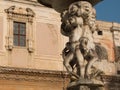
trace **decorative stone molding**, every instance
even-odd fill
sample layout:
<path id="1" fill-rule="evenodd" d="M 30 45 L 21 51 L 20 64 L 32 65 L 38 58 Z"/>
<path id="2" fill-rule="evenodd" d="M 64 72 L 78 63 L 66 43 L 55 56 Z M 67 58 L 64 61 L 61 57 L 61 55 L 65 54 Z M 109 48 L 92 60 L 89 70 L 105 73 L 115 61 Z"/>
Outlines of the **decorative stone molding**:
<path id="1" fill-rule="evenodd" d="M 103 75 L 102 78 L 104 82 L 108 82 L 111 83 L 109 82 L 115 83 L 119 83 L 120 81 L 120 76 L 119 75 L 113 76 Z"/>
<path id="2" fill-rule="evenodd" d="M 96 22 L 97 26 L 97 29 L 107 31 L 105 32 L 110 32 L 110 28 L 112 27 L 112 23 L 110 22 L 105 22 L 97 20 Z"/>
<path id="3" fill-rule="evenodd" d="M 27 34 L 26 32 L 27 37 L 26 35 L 27 41 L 27 47 L 29 52 L 33 52 L 34 51 L 33 42 L 33 32 L 32 34 L 33 30 L 33 19 L 35 16 L 35 14 L 32 9 L 28 8 L 16 7 L 17 6 L 12 6 L 7 9 L 5 9 L 6 14 L 7 12 L 8 27 L 8 33 L 6 39 L 6 47 L 8 50 L 12 50 L 13 48 L 13 21 L 24 22 L 26 23 L 26 30 Z"/>
<path id="4" fill-rule="evenodd" d="M 23 17 L 21 18 L 27 18 L 27 19 L 32 21 L 32 18 L 28 18 L 30 17 L 34 17 L 35 15 L 35 13 L 31 10 L 33 9 L 27 8 L 18 7 L 14 6 L 12 6 L 7 9 L 5 9 L 5 11 L 8 15 L 9 20 L 10 19 L 19 18 Z"/>
<path id="5" fill-rule="evenodd" d="M 7 67 L 2 67 L 1 65 L 0 70 L 0 80 L 12 80 L 27 81 L 32 81 L 36 82 L 43 81 L 58 82 L 67 82 L 67 79 L 68 81 L 70 77 L 69 74 L 65 71 L 57 71 L 45 70 L 33 69 L 23 68 Z M 101 77 L 104 83 L 119 83 L 120 81 L 120 77 L 119 75 L 113 76 L 104 75 Z"/>
<path id="6" fill-rule="evenodd" d="M 116 23 L 112 23 L 111 31 L 120 31 L 120 24 Z"/>
<path id="7" fill-rule="evenodd" d="M 33 46 L 34 40 L 30 39 L 27 40 L 28 46 L 28 50 L 30 53 L 34 52 L 34 50 Z"/>
<path id="8" fill-rule="evenodd" d="M 10 80 L 21 81 L 36 82 L 44 81 L 53 82 L 63 82 L 66 86 L 66 84 L 69 80 L 69 76 L 70 77 L 67 72 L 63 71 L 52 71 L 46 70 L 30 69 L 21 68 L 9 67 L 0 67 L 0 80 Z M 120 76 L 110 76 L 104 75 L 101 77 L 104 82 L 106 86 L 111 85 L 111 83 L 118 84 L 117 87 L 119 87 L 120 77 Z"/>
<path id="9" fill-rule="evenodd" d="M 120 31 L 120 27 L 113 26 L 111 29 L 111 31 Z"/>
<path id="10" fill-rule="evenodd" d="M 12 50 L 13 46 L 13 37 L 11 36 L 7 36 L 6 39 L 6 49 L 11 50 Z"/>
<path id="11" fill-rule="evenodd" d="M 64 79 L 69 77 L 67 72 L 63 71 L 52 71 L 44 70 L 30 69 L 21 68 L 7 67 L 0 67 L 0 79 L 9 80 L 15 80 L 30 81 L 42 81 L 40 80 L 45 81 L 51 81 L 60 82 L 64 81 Z"/>

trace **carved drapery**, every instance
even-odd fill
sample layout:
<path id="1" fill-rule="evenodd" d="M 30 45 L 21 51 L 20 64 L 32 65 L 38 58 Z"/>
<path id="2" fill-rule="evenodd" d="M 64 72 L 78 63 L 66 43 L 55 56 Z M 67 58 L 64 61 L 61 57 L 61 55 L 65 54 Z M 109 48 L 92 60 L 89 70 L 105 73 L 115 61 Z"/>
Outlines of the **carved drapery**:
<path id="1" fill-rule="evenodd" d="M 13 22 L 15 21 L 22 22 L 26 23 L 26 39 L 27 43 L 26 41 L 26 47 L 27 47 L 29 52 L 33 52 L 34 50 L 33 41 L 34 43 L 33 36 L 33 19 L 35 15 L 35 14 L 32 9 L 28 8 L 24 8 L 13 6 L 12 6 L 7 9 L 5 9 L 5 11 L 7 14 L 8 26 L 8 30 L 6 38 L 6 49 L 11 50 L 13 49 Z"/>

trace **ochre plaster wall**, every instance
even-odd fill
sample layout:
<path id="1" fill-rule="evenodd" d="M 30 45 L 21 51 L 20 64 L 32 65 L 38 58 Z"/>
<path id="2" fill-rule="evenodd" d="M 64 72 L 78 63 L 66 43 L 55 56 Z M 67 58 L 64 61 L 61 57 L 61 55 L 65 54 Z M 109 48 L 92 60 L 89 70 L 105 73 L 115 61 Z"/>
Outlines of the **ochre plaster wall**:
<path id="1" fill-rule="evenodd" d="M 63 90 L 63 89 L 62 85 L 63 87 L 62 83 L 58 82 L 45 81 L 35 82 L 20 81 L 5 80 L 0 80 L 0 90 Z"/>

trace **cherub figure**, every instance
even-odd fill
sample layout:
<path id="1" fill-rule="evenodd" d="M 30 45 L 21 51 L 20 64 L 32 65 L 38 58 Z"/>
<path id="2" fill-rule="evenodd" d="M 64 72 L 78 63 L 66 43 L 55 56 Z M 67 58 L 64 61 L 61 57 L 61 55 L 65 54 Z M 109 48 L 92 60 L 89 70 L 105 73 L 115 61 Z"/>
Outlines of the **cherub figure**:
<path id="1" fill-rule="evenodd" d="M 61 29 L 61 33 L 65 36 L 69 37 L 69 42 L 66 43 L 66 46 L 63 51 L 62 54 L 64 60 L 64 64 L 68 72 L 77 78 L 81 77 L 83 78 L 88 77 L 89 72 L 90 74 L 90 69 L 93 63 L 93 62 L 97 60 L 97 56 L 95 51 L 95 47 L 93 39 L 93 32 L 95 31 L 96 27 L 95 20 L 96 22 L 96 13 L 94 9 L 93 9 L 91 4 L 85 1 L 79 1 L 74 3 L 69 6 L 68 10 L 65 10 L 61 15 L 62 20 Z M 74 72 L 74 68 L 76 67 L 77 68 L 77 72 Z M 85 61 L 85 59 L 88 62 L 87 64 Z"/>
<path id="2" fill-rule="evenodd" d="M 81 38 L 84 41 L 87 39 L 82 37 L 87 37 L 87 38 L 89 37 L 85 36 L 85 28 L 84 26 L 86 18 L 88 18 L 90 13 L 92 12 L 92 8 L 91 4 L 88 4 L 90 3 L 83 1 L 79 1 L 81 2 L 76 2 L 69 6 L 69 9 L 63 12 L 64 13 L 60 16 L 62 17 L 61 33 L 66 36 L 69 37 L 69 41 L 66 45 L 65 49 L 63 50 L 63 54 L 64 64 L 68 72 L 69 72 L 76 77 L 78 78 L 79 77 L 77 76 L 81 77 L 84 78 L 85 68 L 85 61 L 82 53 L 81 52 L 81 48 L 80 50 L 81 46 L 80 48 Z M 78 76 L 75 75 L 76 74 L 73 74 L 73 66 L 70 65 L 70 63 L 74 60 L 77 64 L 77 74 Z M 86 46 L 84 45 L 86 48 L 87 51 L 87 45 L 86 43 Z M 87 43 L 89 42 L 85 42 Z M 81 45 L 83 45 L 82 43 Z"/>
<path id="3" fill-rule="evenodd" d="M 80 68 L 81 65 L 79 65 L 83 62 L 79 62 L 83 60 L 83 58 L 79 48 L 80 42 L 81 41 L 79 41 L 82 35 L 83 30 L 82 28 L 83 24 L 83 20 L 82 17 L 78 17 L 77 14 L 78 7 L 76 5 L 72 5 L 72 7 L 71 5 L 68 11 L 65 11 L 65 14 L 68 15 L 66 20 L 66 16 L 64 20 L 64 15 L 62 19 L 63 19 L 62 22 L 63 22 L 61 26 L 62 30 L 62 32 L 61 30 L 62 34 L 69 37 L 69 41 L 66 45 L 65 49 L 63 50 L 63 54 L 64 64 L 68 72 L 73 75 L 77 78 L 79 78 L 80 74 L 80 72 L 78 75 L 73 72 L 73 68 L 70 64 L 71 61 L 72 63 L 73 58 L 75 61 L 75 57 L 76 58 L 79 70 L 79 72 L 81 71 Z"/>

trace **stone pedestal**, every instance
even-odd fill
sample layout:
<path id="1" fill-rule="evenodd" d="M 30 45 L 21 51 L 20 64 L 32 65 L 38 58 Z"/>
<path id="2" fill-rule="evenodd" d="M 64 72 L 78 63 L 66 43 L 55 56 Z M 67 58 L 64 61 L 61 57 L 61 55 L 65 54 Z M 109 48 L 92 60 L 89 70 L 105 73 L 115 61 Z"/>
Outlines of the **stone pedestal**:
<path id="1" fill-rule="evenodd" d="M 82 80 L 70 82 L 68 86 L 67 90 L 104 90 L 104 83 L 100 81 L 96 80 L 94 80 L 82 79 Z"/>
<path id="2" fill-rule="evenodd" d="M 89 81 L 83 85 L 81 84 L 80 86 L 80 83 L 81 83 L 83 82 L 78 82 L 79 84 L 76 86 L 73 85 L 74 86 L 73 87 L 69 86 L 70 85 L 71 85 L 73 84 L 69 84 L 68 86 L 67 90 L 120 90 L 120 76 L 119 75 L 113 76 L 104 75 L 103 77 L 102 75 L 103 84 L 104 84 L 103 86 L 101 82 L 101 86 L 99 81 L 99 85 L 97 84 L 93 84 L 95 83 L 91 84 L 89 83 L 93 83 Z"/>

